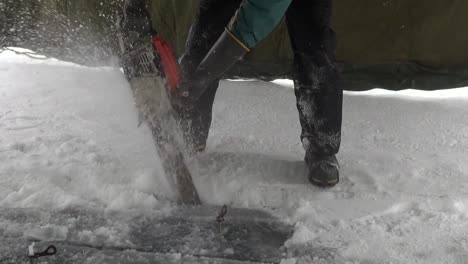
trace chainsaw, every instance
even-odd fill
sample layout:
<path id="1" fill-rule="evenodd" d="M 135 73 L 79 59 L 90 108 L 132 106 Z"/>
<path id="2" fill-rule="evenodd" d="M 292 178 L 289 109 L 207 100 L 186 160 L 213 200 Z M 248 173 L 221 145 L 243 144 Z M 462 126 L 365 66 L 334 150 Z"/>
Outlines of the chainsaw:
<path id="1" fill-rule="evenodd" d="M 181 73 L 172 48 L 157 31 L 152 28 L 149 16 L 144 11 L 134 14 L 127 12 L 119 23 L 120 27 L 119 39 L 121 50 L 121 63 L 125 76 L 129 83 L 141 122 L 145 122 L 150 129 L 167 178 L 177 192 L 180 204 L 201 204 L 200 199 L 185 161 L 183 136 L 177 121 L 177 114 L 172 107 L 170 99 L 177 91 Z"/>

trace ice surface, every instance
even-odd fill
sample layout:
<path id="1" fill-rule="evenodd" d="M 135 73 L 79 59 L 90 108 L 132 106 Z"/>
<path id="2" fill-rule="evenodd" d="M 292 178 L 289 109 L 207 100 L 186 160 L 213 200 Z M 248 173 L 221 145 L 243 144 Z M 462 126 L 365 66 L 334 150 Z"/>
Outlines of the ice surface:
<path id="1" fill-rule="evenodd" d="M 468 256 L 468 88 L 432 92 L 412 91 L 391 92 L 377 89 L 367 92 L 346 92 L 344 100 L 343 135 L 341 151 L 338 156 L 341 163 L 342 177 L 340 184 L 333 189 L 323 190 L 310 186 L 307 182 L 302 149 L 299 140 L 300 129 L 291 82 L 282 80 L 274 83 L 252 81 L 238 82 L 222 82 L 214 108 L 213 124 L 206 152 L 190 161 L 196 184 L 205 203 L 266 209 L 295 227 L 295 233 L 285 244 L 289 252 L 282 263 L 336 263 L 329 257 L 336 254 L 349 263 L 466 263 Z M 149 132 L 145 127 L 137 128 L 138 120 L 127 84 L 119 69 L 93 69 L 71 65 L 57 61 L 36 63 L 25 57 L 3 52 L 0 56 L 0 207 L 53 209 L 84 208 L 101 211 L 115 210 L 132 214 L 143 212 L 170 212 L 174 206 L 170 202 L 173 196 L 162 174 Z M 20 224 L 0 222 L 0 236 L 12 237 L 23 236 L 59 238 L 67 235 L 68 225 L 49 226 L 30 230 Z M 91 234 L 83 230 L 83 238 L 97 239 L 102 243 L 118 239 L 118 235 L 110 229 L 93 230 Z M 94 254 L 94 258 L 113 259 L 108 256 Z"/>

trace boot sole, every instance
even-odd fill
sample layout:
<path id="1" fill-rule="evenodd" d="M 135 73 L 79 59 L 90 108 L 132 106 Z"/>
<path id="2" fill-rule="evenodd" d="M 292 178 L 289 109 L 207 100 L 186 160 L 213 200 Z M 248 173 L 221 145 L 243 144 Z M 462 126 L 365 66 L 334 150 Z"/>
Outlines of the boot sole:
<path id="1" fill-rule="evenodd" d="M 309 177 L 309 182 L 314 185 L 318 187 L 325 188 L 331 188 L 338 184 L 339 182 L 339 177 L 337 180 L 329 181 L 322 181 L 315 179 L 311 177 Z"/>

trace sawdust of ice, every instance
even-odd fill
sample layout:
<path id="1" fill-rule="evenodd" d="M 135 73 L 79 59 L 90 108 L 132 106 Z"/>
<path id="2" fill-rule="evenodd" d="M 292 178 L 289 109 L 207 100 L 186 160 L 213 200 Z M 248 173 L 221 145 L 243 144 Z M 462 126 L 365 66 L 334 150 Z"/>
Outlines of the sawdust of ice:
<path id="1" fill-rule="evenodd" d="M 366 92 L 345 92 L 344 104 L 343 141 L 339 158 L 342 170 L 341 184 L 330 190 L 318 190 L 307 183 L 299 134 L 300 130 L 291 80 L 279 80 L 273 83 L 251 81 L 222 83 L 215 102 L 213 124 L 206 152 L 189 162 L 204 202 L 267 209 L 295 226 L 295 234 L 285 245 L 303 253 L 320 247 L 333 249 L 350 263 L 465 263 L 468 253 L 468 99 L 468 88 L 432 92 L 412 91 L 393 92 L 377 89 Z M 137 116 L 126 81 L 118 69 L 90 69 L 54 60 L 36 61 L 4 51 L 0 56 L 0 188 L 0 206 L 51 208 L 81 207 L 106 210 L 163 210 L 172 206 L 168 201 L 174 197 L 162 174 L 149 132 L 145 127 L 137 128 Z M 62 227 L 41 230 L 30 230 L 29 234 L 41 237 L 46 232 L 58 237 L 66 235 L 67 230 Z M 299 254 L 283 260 L 283 264 L 316 262 L 309 254 Z M 105 237 L 106 230 L 96 230 L 94 237 Z M 21 228 L 9 226 L 9 233 Z"/>

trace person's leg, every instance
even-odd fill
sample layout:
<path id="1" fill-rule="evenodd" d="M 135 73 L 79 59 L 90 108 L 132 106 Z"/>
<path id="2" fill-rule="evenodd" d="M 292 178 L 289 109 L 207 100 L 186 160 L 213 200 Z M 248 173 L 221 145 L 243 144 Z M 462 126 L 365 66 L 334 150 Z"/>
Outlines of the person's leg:
<path id="1" fill-rule="evenodd" d="M 181 67 L 184 74 L 189 74 L 193 72 L 224 31 L 224 30 L 240 5 L 241 0 L 201 0 L 199 4 L 199 8 L 194 22 L 191 28 L 186 44 L 186 50 L 180 60 Z M 183 113 L 181 124 L 188 147 L 196 151 L 201 151 L 205 148 L 212 119 L 212 108 L 216 92 L 219 84 L 219 80 L 215 80 L 207 89 L 197 102 L 197 104 L 193 110 L 187 113 Z"/>
<path id="2" fill-rule="evenodd" d="M 331 0 L 293 0 L 286 14 L 286 19 L 294 56 L 294 74 L 295 92 L 300 121 L 302 129 L 301 140 L 306 151 L 306 162 L 309 168 L 309 180 L 314 184 L 321 186 L 332 186 L 339 182 L 339 167 L 335 155 L 339 150 L 341 139 L 342 105 L 342 99 L 343 95 L 339 73 L 335 64 L 335 52 L 336 44 L 335 35 L 331 27 L 331 19 L 332 5 Z"/>

